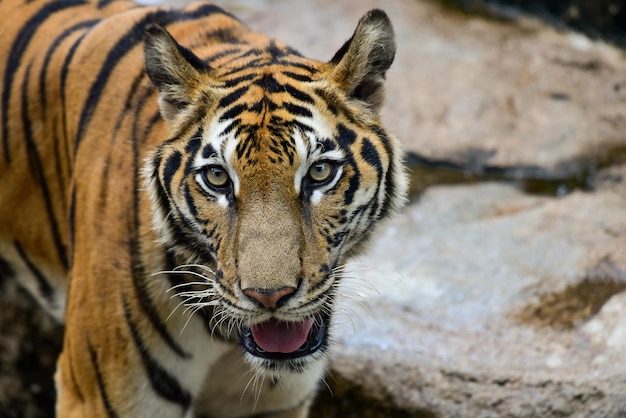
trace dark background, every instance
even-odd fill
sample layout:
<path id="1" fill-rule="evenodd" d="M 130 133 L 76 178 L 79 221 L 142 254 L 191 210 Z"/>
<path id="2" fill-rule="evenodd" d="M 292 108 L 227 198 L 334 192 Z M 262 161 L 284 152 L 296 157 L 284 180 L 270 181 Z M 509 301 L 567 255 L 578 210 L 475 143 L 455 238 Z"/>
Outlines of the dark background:
<path id="1" fill-rule="evenodd" d="M 512 19 L 525 14 L 536 16 L 554 26 L 568 28 L 585 34 L 594 39 L 603 39 L 620 47 L 626 49 L 626 0 L 441 0 L 444 4 L 470 14 L 481 14 L 504 19 Z"/>

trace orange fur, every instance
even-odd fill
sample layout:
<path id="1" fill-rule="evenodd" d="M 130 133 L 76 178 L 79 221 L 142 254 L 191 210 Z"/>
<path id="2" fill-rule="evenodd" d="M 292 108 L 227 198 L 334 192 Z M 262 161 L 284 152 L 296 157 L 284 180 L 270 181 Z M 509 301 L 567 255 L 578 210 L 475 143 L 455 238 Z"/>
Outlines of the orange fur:
<path id="1" fill-rule="evenodd" d="M 243 416 L 264 413 L 287 417 L 305 416 L 323 370 L 338 276 L 334 270 L 363 247 L 379 220 L 393 214 L 404 202 L 406 183 L 399 144 L 382 126 L 378 113 L 384 96 L 383 79 L 395 51 L 393 32 L 385 13 L 373 10 L 361 20 L 352 39 L 327 63 L 309 60 L 283 44 L 253 32 L 229 14 L 201 2 L 180 11 L 121 2 L 39 1 L 4 0 L 0 4 L 0 15 L 8 17 L 0 34 L 1 113 L 0 200 L 0 255 L 23 284 L 56 317 L 65 321 L 66 331 L 56 378 L 59 398 L 56 414 L 61 417 Z M 249 330 L 278 322 L 312 328 L 299 352 L 264 353 Z M 307 173 L 317 164 L 326 164 L 327 177 L 317 178 Z M 209 183 L 208 170 L 229 178 L 225 185 Z"/>

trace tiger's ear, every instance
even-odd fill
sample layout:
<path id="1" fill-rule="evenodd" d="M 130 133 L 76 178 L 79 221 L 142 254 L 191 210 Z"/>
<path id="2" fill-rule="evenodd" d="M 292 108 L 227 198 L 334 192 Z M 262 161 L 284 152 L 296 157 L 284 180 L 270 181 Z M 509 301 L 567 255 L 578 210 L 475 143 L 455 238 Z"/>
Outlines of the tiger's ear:
<path id="1" fill-rule="evenodd" d="M 395 56 L 396 46 L 394 32 L 390 20 L 382 10 L 374 9 L 367 13 L 361 18 L 353 35 L 339 50 L 329 63 L 334 66 L 332 75 L 333 79 L 349 96 L 367 103 L 372 109 L 378 112 L 384 100 L 384 84 L 385 74 L 391 65 Z"/>
<path id="2" fill-rule="evenodd" d="M 150 25 L 146 27 L 144 47 L 144 61 L 145 69 L 152 82 L 160 91 L 159 102 L 162 115 L 168 122 L 174 122 L 177 115 L 191 104 L 194 95 L 201 83 L 203 73 L 208 73 L 210 68 L 188 49 L 182 46 L 163 28 L 157 25 Z"/>

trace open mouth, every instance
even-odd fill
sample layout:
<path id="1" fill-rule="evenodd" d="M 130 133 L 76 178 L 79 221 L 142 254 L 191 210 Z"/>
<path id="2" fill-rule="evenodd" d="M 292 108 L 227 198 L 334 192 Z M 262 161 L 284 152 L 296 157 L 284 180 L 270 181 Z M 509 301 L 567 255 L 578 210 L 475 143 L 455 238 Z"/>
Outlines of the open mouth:
<path id="1" fill-rule="evenodd" d="M 318 351 L 326 345 L 328 318 L 325 314 L 317 318 L 312 318 L 299 322 L 285 322 L 272 318 L 264 322 L 255 325 L 245 330 L 242 334 L 242 344 L 245 350 L 255 356 L 274 360 L 293 359 L 310 355 Z"/>

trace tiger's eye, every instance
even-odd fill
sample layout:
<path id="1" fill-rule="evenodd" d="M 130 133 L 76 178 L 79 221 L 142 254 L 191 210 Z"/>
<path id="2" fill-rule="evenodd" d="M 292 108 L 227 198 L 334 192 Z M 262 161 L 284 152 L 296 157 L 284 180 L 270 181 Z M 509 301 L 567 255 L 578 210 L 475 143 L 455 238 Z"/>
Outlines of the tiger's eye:
<path id="1" fill-rule="evenodd" d="M 206 169 L 205 174 L 205 178 L 208 183 L 212 186 L 216 188 L 221 188 L 227 185 L 229 181 L 229 177 L 226 171 L 222 167 L 216 166 L 211 166 Z"/>
<path id="2" fill-rule="evenodd" d="M 330 163 L 326 162 L 317 162 L 310 167 L 308 174 L 311 180 L 315 182 L 323 182 L 329 179 L 333 172 L 333 167 Z"/>

